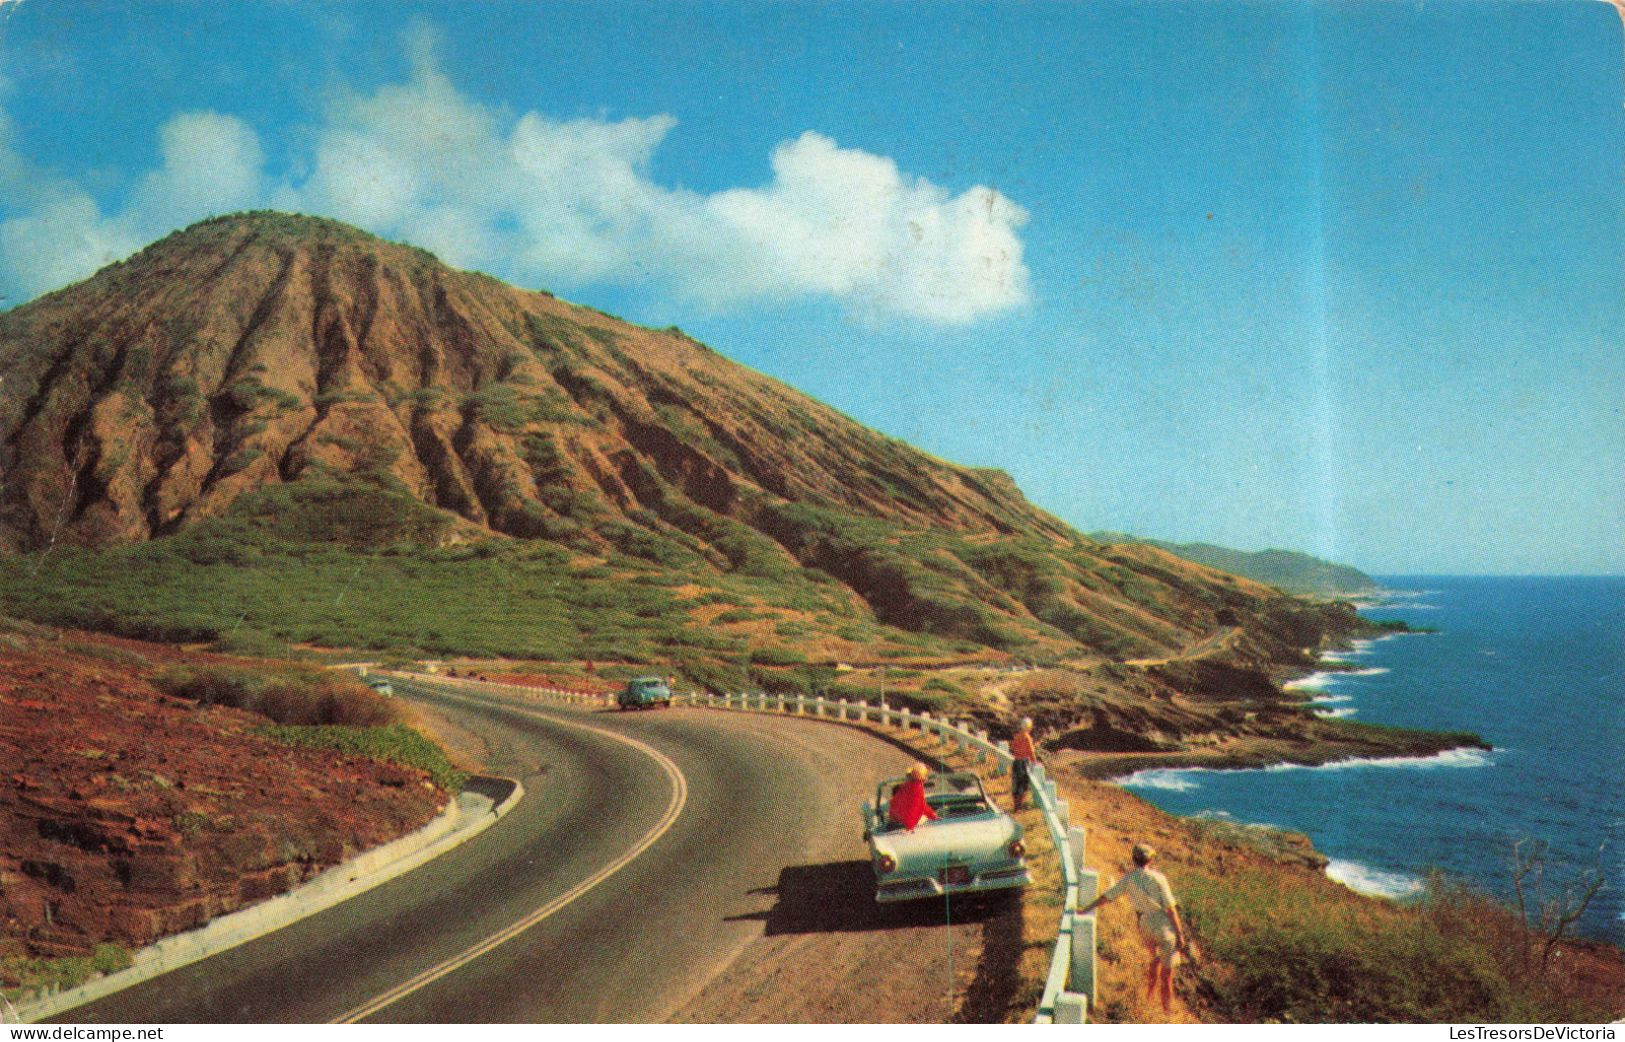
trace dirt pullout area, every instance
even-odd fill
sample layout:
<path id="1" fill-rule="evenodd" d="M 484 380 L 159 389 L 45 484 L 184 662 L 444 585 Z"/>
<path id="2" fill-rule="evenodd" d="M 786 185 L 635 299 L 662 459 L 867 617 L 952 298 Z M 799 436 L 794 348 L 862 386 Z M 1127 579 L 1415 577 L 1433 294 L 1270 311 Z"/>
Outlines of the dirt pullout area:
<path id="1" fill-rule="evenodd" d="M 162 694 L 149 681 L 161 666 L 205 658 L 183 655 L 172 649 L 85 635 L 14 631 L 0 634 L 0 878 L 0 959 L 79 956 L 108 941 L 132 949 L 289 889 L 329 866 L 427 824 L 447 799 L 423 772 L 323 750 L 291 748 L 250 733 L 268 720 L 233 708 L 210 707 Z"/>
<path id="2" fill-rule="evenodd" d="M 851 826 L 807 840 L 800 863 L 782 871 L 776 885 L 752 892 L 753 907 L 734 914 L 762 921 L 762 932 L 669 1019 L 683 1023 L 939 1023 L 955 1019 L 984 962 L 989 943 L 1020 931 L 1020 905 L 996 898 L 879 906 L 874 900 L 874 876 L 860 832 L 858 804 L 879 780 L 896 774 L 921 753 L 893 741 L 875 742 L 871 729 L 833 725 L 787 728 L 783 719 L 726 714 L 729 726 L 761 728 L 765 739 L 793 745 L 790 755 L 821 768 L 824 805 L 840 807 L 840 821 Z M 873 764 L 857 777 L 850 770 L 854 760 Z"/>

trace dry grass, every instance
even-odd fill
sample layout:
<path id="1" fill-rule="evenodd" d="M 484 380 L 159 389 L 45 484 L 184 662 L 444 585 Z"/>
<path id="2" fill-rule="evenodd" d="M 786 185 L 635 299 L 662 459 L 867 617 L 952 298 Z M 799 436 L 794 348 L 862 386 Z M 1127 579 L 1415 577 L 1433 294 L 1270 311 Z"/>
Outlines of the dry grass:
<path id="1" fill-rule="evenodd" d="M 1600 1022 L 1625 1014 L 1625 963 L 1618 948 L 1583 943 L 1567 946 L 1561 964 L 1543 979 L 1517 964 L 1519 925 L 1509 911 L 1479 895 L 1444 886 L 1423 905 L 1403 905 L 1354 893 L 1314 868 L 1216 838 L 1198 822 L 1181 820 L 1112 785 L 1068 779 L 1059 784 L 1077 823 L 1088 828 L 1088 866 L 1101 872 L 1103 886 L 1131 868 L 1131 845 L 1147 841 L 1159 851 L 1159 866 L 1169 877 L 1202 960 L 1177 970 L 1175 1022 Z M 1142 995 L 1147 960 L 1125 901 L 1099 912 L 1099 1005 L 1092 1017 L 1103 1022 L 1155 1022 L 1169 1019 Z"/>

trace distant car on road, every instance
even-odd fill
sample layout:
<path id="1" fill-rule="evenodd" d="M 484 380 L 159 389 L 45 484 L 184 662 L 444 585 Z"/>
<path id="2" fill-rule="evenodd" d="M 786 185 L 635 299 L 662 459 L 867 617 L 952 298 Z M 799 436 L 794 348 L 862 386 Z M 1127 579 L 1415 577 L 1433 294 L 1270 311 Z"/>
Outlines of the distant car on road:
<path id="1" fill-rule="evenodd" d="M 926 782 L 927 803 L 938 815 L 937 821 L 922 820 L 912 832 L 886 820 L 892 792 L 907 779 L 900 777 L 880 783 L 873 803 L 864 804 L 865 839 L 869 846 L 877 886 L 876 901 L 884 903 L 954 895 L 1018 890 L 1031 884 L 1022 827 L 988 798 L 979 778 L 970 772 L 935 775 Z"/>
<path id="2" fill-rule="evenodd" d="M 629 681 L 618 695 L 617 703 L 622 710 L 648 708 L 658 706 L 670 706 L 672 699 L 672 693 L 665 680 L 660 677 L 640 677 Z"/>
<path id="3" fill-rule="evenodd" d="M 367 686 L 380 695 L 384 697 L 393 697 L 393 687 L 389 680 L 379 677 L 373 677 L 366 680 Z"/>

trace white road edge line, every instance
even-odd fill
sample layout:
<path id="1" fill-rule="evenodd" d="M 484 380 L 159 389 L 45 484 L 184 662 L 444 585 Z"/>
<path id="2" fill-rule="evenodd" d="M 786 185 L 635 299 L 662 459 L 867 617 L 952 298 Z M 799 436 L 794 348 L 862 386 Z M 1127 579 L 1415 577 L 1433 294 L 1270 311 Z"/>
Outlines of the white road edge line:
<path id="1" fill-rule="evenodd" d="M 359 1022 L 479 958 L 552 916 L 618 872 L 661 838 L 679 819 L 687 800 L 687 780 L 675 762 L 648 744 L 614 732 L 545 715 L 550 722 L 593 732 L 632 747 L 656 761 L 670 778 L 673 788 L 671 799 L 662 818 L 630 848 L 614 860 L 551 901 L 450 958 L 330 1021 L 335 1024 L 347 1024 Z M 514 707 L 527 715 L 545 716 Z"/>

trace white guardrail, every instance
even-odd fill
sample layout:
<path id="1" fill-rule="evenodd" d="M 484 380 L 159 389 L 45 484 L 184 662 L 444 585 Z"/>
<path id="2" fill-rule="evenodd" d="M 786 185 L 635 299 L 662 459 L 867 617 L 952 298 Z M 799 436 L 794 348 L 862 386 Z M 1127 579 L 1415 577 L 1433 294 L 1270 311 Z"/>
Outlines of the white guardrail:
<path id="1" fill-rule="evenodd" d="M 1034 1023 L 1083 1023 L 1097 1000 L 1095 916 L 1078 916 L 1076 908 L 1095 899 L 1099 883 L 1098 873 L 1084 869 L 1085 828 L 1070 824 L 1068 802 L 1058 798 L 1055 782 L 1048 779 L 1041 765 L 1031 768 L 1032 792 L 1060 861 L 1062 873 L 1062 906 L 1059 929 Z M 1009 773 L 1013 760 L 1006 741 L 989 742 L 986 732 L 930 714 L 859 701 L 764 693 L 721 695 L 693 692 L 674 695 L 673 703 L 717 709 L 780 714 L 856 723 L 883 723 L 934 734 L 963 752 L 973 753 L 978 764 L 991 764 L 996 777 Z M 577 692 L 558 688 L 511 684 L 473 678 L 401 673 L 402 677 L 456 685 L 468 685 L 578 704 L 614 706 L 616 696 Z"/>

